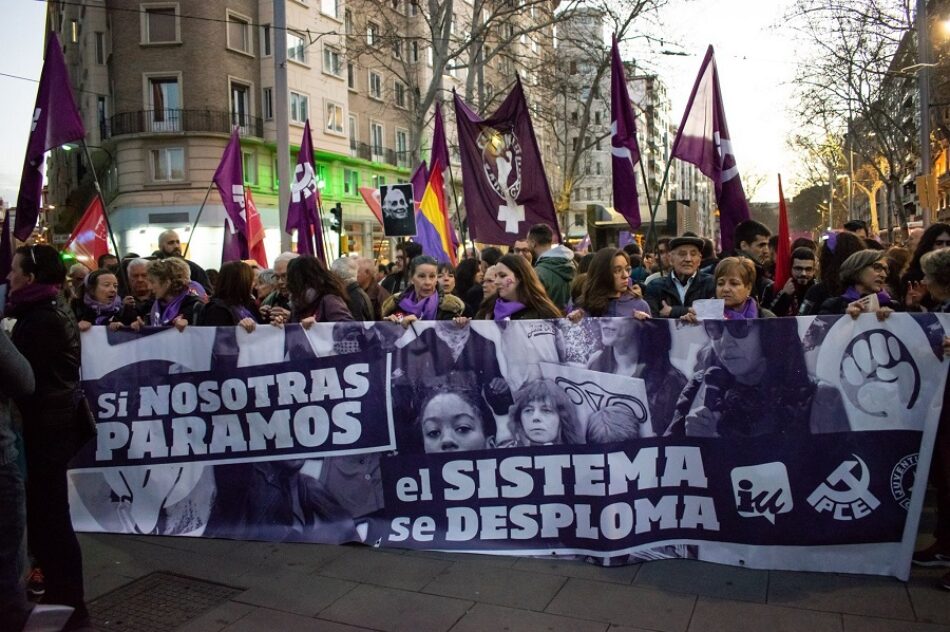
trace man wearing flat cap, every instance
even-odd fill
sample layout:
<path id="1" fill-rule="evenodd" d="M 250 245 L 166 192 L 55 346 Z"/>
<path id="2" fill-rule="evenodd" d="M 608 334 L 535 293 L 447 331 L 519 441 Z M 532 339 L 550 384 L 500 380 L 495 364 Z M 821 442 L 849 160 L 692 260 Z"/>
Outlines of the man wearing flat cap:
<path id="1" fill-rule="evenodd" d="M 699 271 L 704 243 L 703 239 L 693 233 L 688 232 L 669 241 L 671 272 L 651 282 L 647 285 L 644 297 L 650 306 L 653 317 L 670 318 L 678 318 L 684 315 L 695 300 L 715 297 L 715 284 L 713 276 Z"/>

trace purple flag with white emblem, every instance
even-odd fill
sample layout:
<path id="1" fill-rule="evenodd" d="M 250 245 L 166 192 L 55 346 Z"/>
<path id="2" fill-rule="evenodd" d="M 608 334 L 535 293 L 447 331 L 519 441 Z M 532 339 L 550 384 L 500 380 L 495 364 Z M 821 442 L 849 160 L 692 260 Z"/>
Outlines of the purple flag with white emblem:
<path id="1" fill-rule="evenodd" d="M 472 237 L 484 243 L 511 245 L 534 224 L 543 223 L 548 225 L 559 235 L 557 218 L 520 80 L 492 117 L 482 119 L 454 93 L 454 101 L 460 147 L 466 210 Z"/>
<path id="2" fill-rule="evenodd" d="M 220 194 L 226 213 L 224 246 L 222 252 L 222 262 L 249 259 L 247 232 L 245 191 L 243 181 L 243 165 L 238 128 L 235 127 L 213 178 Z"/>
<path id="3" fill-rule="evenodd" d="M 288 216 L 285 231 L 290 235 L 297 229 L 297 253 L 304 255 L 314 255 L 323 261 L 327 261 L 323 241 L 322 228 L 319 215 L 319 195 L 316 179 L 316 172 L 313 160 L 313 150 L 309 118 L 305 124 L 296 167 L 291 183 L 291 199 L 288 210 Z"/>
<path id="4" fill-rule="evenodd" d="M 53 32 L 48 37 L 44 64 L 39 84 L 32 120 L 32 125 L 23 167 L 17 203 L 16 219 L 13 233 L 20 241 L 28 239 L 36 224 L 41 201 L 44 162 L 43 158 L 46 151 L 69 142 L 85 139 L 85 130 L 74 100 L 59 40 Z"/>
<path id="5" fill-rule="evenodd" d="M 711 44 L 707 51 L 672 148 L 671 156 L 696 165 L 702 173 L 714 181 L 716 201 L 720 212 L 720 227 L 723 253 L 733 250 L 733 232 L 739 223 L 750 218 L 748 203 L 742 186 L 726 122 L 714 52 Z"/>
<path id="6" fill-rule="evenodd" d="M 636 178 L 634 167 L 641 158 L 636 133 L 636 123 L 626 82 L 624 69 L 615 35 L 612 45 L 611 106 L 611 148 L 612 162 L 613 204 L 615 208 L 626 220 L 632 229 L 636 230 L 641 224 Z"/>

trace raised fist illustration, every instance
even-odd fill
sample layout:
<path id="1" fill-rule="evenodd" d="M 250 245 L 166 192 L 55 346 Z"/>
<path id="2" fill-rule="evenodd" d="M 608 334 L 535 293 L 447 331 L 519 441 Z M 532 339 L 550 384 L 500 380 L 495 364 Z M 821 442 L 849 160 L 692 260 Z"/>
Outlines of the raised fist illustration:
<path id="1" fill-rule="evenodd" d="M 921 384 L 920 372 L 906 346 L 891 332 L 880 329 L 865 332 L 851 340 L 842 357 L 840 369 L 841 391 L 856 408 L 869 415 L 886 418 L 902 410 L 909 410 L 913 408 L 920 394 Z"/>

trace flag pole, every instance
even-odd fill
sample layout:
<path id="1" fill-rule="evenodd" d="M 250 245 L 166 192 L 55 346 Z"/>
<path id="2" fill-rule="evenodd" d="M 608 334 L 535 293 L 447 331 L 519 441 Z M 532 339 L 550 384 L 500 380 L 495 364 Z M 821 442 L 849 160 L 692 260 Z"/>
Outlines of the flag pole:
<path id="1" fill-rule="evenodd" d="M 673 159 L 671 156 L 666 165 L 655 203 L 651 206 L 650 221 L 650 227 L 648 235 L 647 243 L 655 248 L 657 240 L 656 227 L 656 223 L 655 219 L 662 196 L 664 190 L 668 181 L 668 175 Z M 642 160 L 641 167 L 642 168 Z M 648 201 L 649 204 L 649 196 Z"/>
<path id="2" fill-rule="evenodd" d="M 203 200 L 196 215 L 196 217 L 189 233 L 189 237 L 184 250 L 185 254 L 190 256 L 190 243 L 194 234 L 204 208 L 210 195 L 211 191 L 215 184 L 213 179 L 207 190 Z"/>
<path id="3" fill-rule="evenodd" d="M 102 205 L 103 214 L 112 245 L 115 251 L 116 258 L 120 260 L 119 269 L 119 278 L 127 288 L 130 287 L 125 270 L 121 263 L 121 257 L 109 216 L 108 210 L 102 192 L 99 180 L 84 136 L 80 142 L 91 172 L 93 176 L 96 193 Z"/>
<path id="4" fill-rule="evenodd" d="M 459 229 L 462 233 L 463 257 L 464 260 L 464 245 L 468 238 L 467 231 L 460 218 L 459 205 L 455 180 L 453 171 L 449 162 L 447 161 L 446 167 L 449 173 L 451 182 L 451 187 L 455 204 L 455 214 Z M 473 255 L 477 255 L 474 239 L 472 239 L 470 243 L 473 250 Z"/>
<path id="5" fill-rule="evenodd" d="M 645 169 L 642 158 L 638 162 L 639 164 L 644 186 L 644 192 L 647 198 L 648 208 L 653 209 L 653 203 L 651 199 L 649 187 L 646 174 Z M 652 218 L 653 216 L 651 212 L 651 228 L 652 226 Z"/>
<path id="6" fill-rule="evenodd" d="M 323 219 L 323 208 L 322 195 L 317 194 L 317 219 L 319 223 L 321 241 L 323 246 L 323 255 L 324 263 L 329 270 L 330 265 L 330 242 L 328 241 L 327 230 L 324 230 Z M 315 240 L 314 243 L 314 253 L 317 250 Z M 339 232 L 343 231 L 342 223 L 339 228 Z M 308 236 L 308 239 L 314 239 L 315 236 Z"/>

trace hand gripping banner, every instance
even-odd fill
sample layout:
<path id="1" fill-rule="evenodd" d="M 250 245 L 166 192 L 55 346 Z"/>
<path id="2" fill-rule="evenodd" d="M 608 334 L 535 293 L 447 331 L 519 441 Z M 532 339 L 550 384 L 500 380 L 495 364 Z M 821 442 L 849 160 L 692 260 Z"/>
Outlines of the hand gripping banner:
<path id="1" fill-rule="evenodd" d="M 941 349 L 947 323 L 943 315 L 894 315 L 882 323 L 872 316 L 713 321 L 692 325 L 669 320 L 587 319 L 581 321 L 476 321 L 461 329 L 452 322 L 417 322 L 408 331 L 393 323 L 341 323 L 279 329 L 190 328 L 127 333 L 96 327 L 83 335 L 83 387 L 98 421 L 98 436 L 76 456 L 70 474 L 71 506 L 77 530 L 324 543 L 361 542 L 372 546 L 577 558 L 608 565 L 681 557 L 759 568 L 881 574 L 907 578 L 948 371 Z"/>

